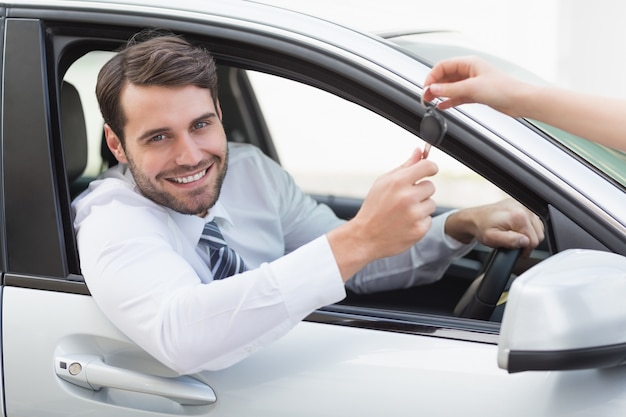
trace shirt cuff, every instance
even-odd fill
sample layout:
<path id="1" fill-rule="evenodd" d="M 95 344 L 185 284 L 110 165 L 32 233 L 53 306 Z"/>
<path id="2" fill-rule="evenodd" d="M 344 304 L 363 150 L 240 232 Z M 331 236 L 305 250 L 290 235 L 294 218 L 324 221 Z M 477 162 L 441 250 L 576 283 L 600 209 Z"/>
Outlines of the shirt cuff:
<path id="1" fill-rule="evenodd" d="M 454 209 L 433 218 L 433 227 L 437 227 L 440 231 L 442 240 L 448 248 L 452 250 L 456 250 L 468 246 L 473 245 L 476 243 L 474 238 L 470 243 L 464 243 L 457 240 L 445 233 L 445 223 L 448 217 L 453 214 L 459 211 L 458 209 Z"/>

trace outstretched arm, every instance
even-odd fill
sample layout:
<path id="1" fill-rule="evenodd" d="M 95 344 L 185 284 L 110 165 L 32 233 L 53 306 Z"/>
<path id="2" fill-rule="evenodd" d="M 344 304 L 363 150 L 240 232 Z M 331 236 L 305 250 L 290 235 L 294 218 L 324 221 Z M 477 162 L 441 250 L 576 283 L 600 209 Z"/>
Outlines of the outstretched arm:
<path id="1" fill-rule="evenodd" d="M 512 117 L 523 117 L 538 120 L 592 141 L 621 150 L 626 151 L 626 101 L 617 99 L 600 97 L 555 87 L 534 85 L 512 78 L 485 61 L 476 57 L 460 57 L 442 61 L 435 65 L 426 78 L 424 84 L 427 88 L 424 99 L 430 101 L 437 97 L 445 98 L 437 107 L 444 109 L 467 103 L 479 103 L 487 105 Z"/>

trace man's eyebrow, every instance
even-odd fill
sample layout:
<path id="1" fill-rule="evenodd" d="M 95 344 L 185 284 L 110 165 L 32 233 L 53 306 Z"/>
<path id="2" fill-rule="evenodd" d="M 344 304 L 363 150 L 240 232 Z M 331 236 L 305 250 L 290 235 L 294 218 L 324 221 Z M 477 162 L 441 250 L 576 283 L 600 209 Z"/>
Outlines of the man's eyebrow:
<path id="1" fill-rule="evenodd" d="M 199 121 L 208 119 L 212 119 L 217 117 L 217 114 L 214 112 L 208 112 L 204 114 L 199 116 L 193 120 L 191 124 L 193 125 Z"/>
<path id="2" fill-rule="evenodd" d="M 138 141 L 141 141 L 149 139 L 159 134 L 170 131 L 172 129 L 165 127 L 161 127 L 163 128 L 159 128 L 151 129 L 145 132 L 138 137 Z"/>
<path id="3" fill-rule="evenodd" d="M 151 129 L 145 132 L 138 137 L 138 141 L 141 141 L 149 139 L 154 136 L 171 131 L 171 129 L 167 127 L 161 127 L 159 128 Z M 192 125 L 202 120 L 217 118 L 217 114 L 214 112 L 209 112 L 199 116 L 192 120 L 191 125 Z"/>

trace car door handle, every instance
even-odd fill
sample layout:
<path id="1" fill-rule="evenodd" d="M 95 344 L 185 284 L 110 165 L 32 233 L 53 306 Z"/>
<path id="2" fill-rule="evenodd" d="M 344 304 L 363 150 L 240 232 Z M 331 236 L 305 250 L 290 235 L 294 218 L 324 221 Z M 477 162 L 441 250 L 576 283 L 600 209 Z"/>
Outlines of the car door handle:
<path id="1" fill-rule="evenodd" d="M 170 378 L 148 375 L 134 371 L 112 366 L 105 363 L 102 357 L 95 355 L 69 355 L 57 357 L 55 365 L 56 374 L 61 378 L 69 382 L 87 389 L 98 391 L 103 388 L 111 388 L 161 396 L 184 405 L 208 405 L 216 402 L 216 395 L 212 388 L 193 378 L 186 376 Z"/>

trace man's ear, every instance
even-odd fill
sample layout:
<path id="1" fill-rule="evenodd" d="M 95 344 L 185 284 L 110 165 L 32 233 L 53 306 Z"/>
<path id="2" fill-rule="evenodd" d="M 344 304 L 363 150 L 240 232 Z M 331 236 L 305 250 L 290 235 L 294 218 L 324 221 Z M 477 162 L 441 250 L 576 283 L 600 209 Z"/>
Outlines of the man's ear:
<path id="1" fill-rule="evenodd" d="M 120 140 L 108 124 L 104 124 L 104 130 L 107 146 L 118 161 L 119 162 L 124 164 L 128 162 L 122 145 Z"/>

